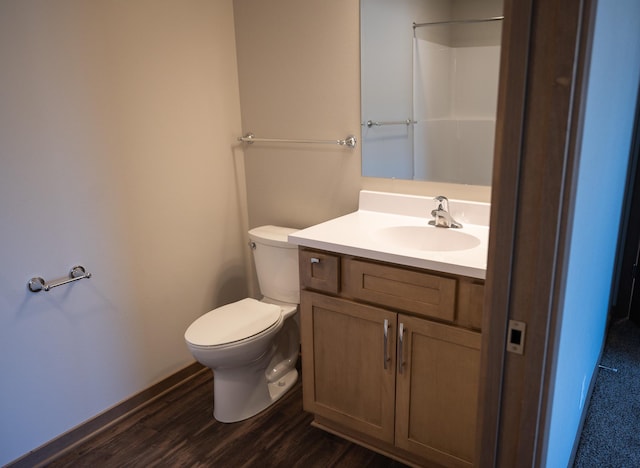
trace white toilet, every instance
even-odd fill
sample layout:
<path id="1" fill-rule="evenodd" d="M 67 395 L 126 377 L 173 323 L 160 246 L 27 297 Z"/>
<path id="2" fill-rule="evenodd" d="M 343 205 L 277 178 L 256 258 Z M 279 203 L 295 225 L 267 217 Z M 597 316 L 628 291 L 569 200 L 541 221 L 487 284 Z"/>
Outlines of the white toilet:
<path id="1" fill-rule="evenodd" d="M 299 353 L 300 337 L 297 313 L 299 301 L 299 286 L 297 245 L 289 244 L 286 237 L 296 229 L 273 226 L 262 226 L 249 231 L 260 288 L 263 297 L 260 301 L 249 298 L 214 309 L 195 320 L 184 333 L 187 346 L 195 358 L 214 372 L 214 418 L 225 423 L 244 420 L 262 411 L 283 396 L 296 382 L 298 373 L 295 367 Z"/>

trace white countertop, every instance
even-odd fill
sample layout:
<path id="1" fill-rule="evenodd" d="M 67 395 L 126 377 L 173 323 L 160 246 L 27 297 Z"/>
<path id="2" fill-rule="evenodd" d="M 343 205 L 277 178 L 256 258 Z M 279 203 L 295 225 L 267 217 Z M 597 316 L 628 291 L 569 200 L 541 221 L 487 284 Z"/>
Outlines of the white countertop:
<path id="1" fill-rule="evenodd" d="M 380 198 L 384 193 L 361 191 L 360 210 L 293 233 L 288 236 L 289 242 L 297 245 L 403 265 L 482 279 L 485 279 L 488 242 L 488 205 L 450 200 L 451 212 L 457 220 L 463 223 L 463 228 L 454 230 L 463 233 L 469 234 L 479 239 L 479 244 L 469 249 L 440 251 L 405 248 L 397 243 L 383 242 L 376 234 L 379 230 L 395 226 L 423 226 L 428 229 L 445 229 L 428 226 L 429 217 L 424 207 L 433 205 L 432 197 L 422 197 L 410 196 L 412 203 L 418 202 L 419 210 L 425 216 L 410 216 L 406 214 L 396 214 L 398 210 L 374 211 L 361 208 L 365 206 L 370 207 L 366 200 L 368 196 Z M 477 204 L 482 212 L 481 216 L 460 214 L 458 219 L 453 208 L 457 202 L 467 209 L 475 210 Z M 473 224 L 464 221 L 486 218 L 486 224 Z M 390 194 L 397 202 L 403 195 Z M 425 200 L 414 200 L 419 197 Z"/>

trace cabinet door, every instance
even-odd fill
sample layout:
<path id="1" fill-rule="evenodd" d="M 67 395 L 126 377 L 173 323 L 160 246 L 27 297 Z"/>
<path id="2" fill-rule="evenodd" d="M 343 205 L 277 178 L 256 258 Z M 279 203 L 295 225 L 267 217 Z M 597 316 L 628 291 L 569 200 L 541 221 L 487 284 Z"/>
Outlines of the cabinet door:
<path id="1" fill-rule="evenodd" d="M 446 466 L 471 466 L 474 460 L 477 401 L 479 381 L 480 347 L 481 334 L 474 332 L 399 314 L 398 321 L 401 335 L 398 339 L 397 412 L 396 445 L 415 454 Z"/>
<path id="2" fill-rule="evenodd" d="M 301 304 L 303 403 L 306 410 L 367 435 L 392 443 L 394 438 L 396 325 L 396 314 L 385 310 L 306 291 L 301 291 Z M 385 323 L 387 332 L 385 339 Z"/>

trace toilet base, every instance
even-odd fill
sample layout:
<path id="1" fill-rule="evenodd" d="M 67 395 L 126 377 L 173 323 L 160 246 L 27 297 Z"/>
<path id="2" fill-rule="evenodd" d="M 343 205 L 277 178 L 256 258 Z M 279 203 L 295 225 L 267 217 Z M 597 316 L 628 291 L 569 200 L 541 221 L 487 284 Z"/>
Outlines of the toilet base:
<path id="1" fill-rule="evenodd" d="M 294 367 L 273 383 L 268 383 L 264 375 L 264 367 L 255 371 L 249 371 L 245 368 L 243 372 L 238 372 L 237 369 L 216 369 L 214 373 L 214 406 L 213 415 L 218 422 L 229 423 L 241 421 L 249 418 L 266 409 L 283 396 L 297 382 L 298 372 Z"/>

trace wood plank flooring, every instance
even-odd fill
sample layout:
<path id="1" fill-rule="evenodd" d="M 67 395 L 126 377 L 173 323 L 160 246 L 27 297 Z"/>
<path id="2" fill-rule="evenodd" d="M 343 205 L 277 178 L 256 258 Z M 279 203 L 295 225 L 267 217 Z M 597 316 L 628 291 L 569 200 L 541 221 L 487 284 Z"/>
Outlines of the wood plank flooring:
<path id="1" fill-rule="evenodd" d="M 212 373 L 207 368 L 155 401 L 81 444 L 44 466 L 53 467 L 274 467 L 381 467 L 399 468 L 405 465 L 310 426 L 312 416 L 302 410 L 302 392 L 300 379 L 294 388 L 276 404 L 255 417 L 238 423 L 228 424 L 218 423 L 212 416 L 213 406 Z"/>

